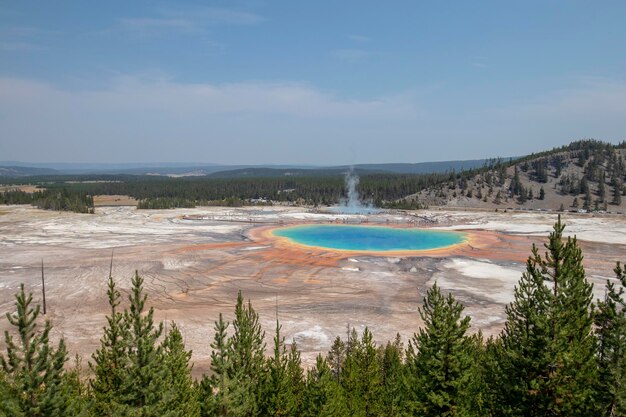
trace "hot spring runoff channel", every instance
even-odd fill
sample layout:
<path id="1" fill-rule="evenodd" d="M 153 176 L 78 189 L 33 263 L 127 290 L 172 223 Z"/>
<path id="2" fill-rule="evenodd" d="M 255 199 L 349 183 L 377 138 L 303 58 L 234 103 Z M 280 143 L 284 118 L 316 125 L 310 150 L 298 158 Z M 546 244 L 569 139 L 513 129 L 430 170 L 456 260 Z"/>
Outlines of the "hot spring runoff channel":
<path id="1" fill-rule="evenodd" d="M 438 249 L 462 243 L 466 240 L 465 234 L 457 232 L 422 229 L 405 229 L 377 226 L 343 225 L 301 225 L 277 229 L 272 232 L 275 236 L 287 238 L 294 243 L 314 247 L 319 247 L 338 250 L 369 251 L 379 252 L 402 251 L 414 251 Z"/>

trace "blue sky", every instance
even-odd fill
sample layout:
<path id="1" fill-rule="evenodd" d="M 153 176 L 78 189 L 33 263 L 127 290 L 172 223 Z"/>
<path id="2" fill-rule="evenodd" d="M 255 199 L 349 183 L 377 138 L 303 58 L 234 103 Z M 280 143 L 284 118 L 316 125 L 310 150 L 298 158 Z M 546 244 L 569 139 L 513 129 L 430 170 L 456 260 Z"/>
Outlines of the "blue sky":
<path id="1" fill-rule="evenodd" d="M 538 1 L 510 2 L 327 1 L 87 2 L 26 2 L 0 2 L 0 160 L 87 162 L 150 162 L 163 161 L 261 164 L 272 163 L 335 164 L 377 162 L 414 162 L 519 155 L 590 137 L 615 142 L 626 139 L 626 2 Z"/>

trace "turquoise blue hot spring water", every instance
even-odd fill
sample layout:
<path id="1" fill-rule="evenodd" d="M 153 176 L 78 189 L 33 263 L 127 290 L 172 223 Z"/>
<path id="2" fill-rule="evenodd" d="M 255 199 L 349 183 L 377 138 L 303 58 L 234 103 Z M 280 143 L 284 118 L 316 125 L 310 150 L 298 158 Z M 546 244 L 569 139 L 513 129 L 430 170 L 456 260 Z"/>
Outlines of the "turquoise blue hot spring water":
<path id="1" fill-rule="evenodd" d="M 461 243 L 465 240 L 465 235 L 459 232 L 443 231 L 424 229 L 407 229 L 377 226 L 347 225 L 303 225 L 278 229 L 273 232 L 275 236 L 285 237 L 297 244 L 341 250 L 372 251 L 404 251 L 437 249 Z"/>

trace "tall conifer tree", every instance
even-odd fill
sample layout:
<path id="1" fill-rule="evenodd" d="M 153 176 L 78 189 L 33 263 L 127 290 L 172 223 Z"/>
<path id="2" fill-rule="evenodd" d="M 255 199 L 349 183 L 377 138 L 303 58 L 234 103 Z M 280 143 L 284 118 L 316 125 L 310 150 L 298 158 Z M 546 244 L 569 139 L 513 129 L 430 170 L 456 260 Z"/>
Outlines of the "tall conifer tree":
<path id="1" fill-rule="evenodd" d="M 268 359 L 268 377 L 263 386 L 265 405 L 263 415 L 272 416 L 295 416 L 296 406 L 297 402 L 292 389 L 293 388 L 287 372 L 287 353 L 284 342 L 284 337 L 282 337 L 280 332 L 281 328 L 277 319 L 274 341 L 274 352 L 272 357 Z"/>
<path id="2" fill-rule="evenodd" d="M 166 371 L 164 386 L 167 392 L 164 396 L 164 402 L 163 409 L 168 417 L 199 417 L 200 411 L 197 395 L 197 391 L 193 390 L 193 382 L 191 374 L 192 367 L 189 362 L 190 362 L 192 352 L 185 350 L 182 334 L 174 322 L 162 345 L 163 349 L 163 365 Z"/>
<path id="3" fill-rule="evenodd" d="M 132 280 L 132 288 L 129 297 L 130 306 L 124 313 L 124 320 L 129 329 L 126 344 L 128 359 L 128 366 L 123 379 L 120 392 L 124 404 L 131 409 L 140 409 L 143 416 L 157 416 L 163 414 L 164 395 L 166 391 L 164 383 L 167 373 L 163 363 L 163 356 L 162 347 L 156 343 L 162 332 L 163 328 L 162 323 L 155 325 L 153 317 L 155 311 L 151 306 L 146 313 L 146 305 L 147 295 L 143 293 L 143 278 L 136 272 Z"/>
<path id="4" fill-rule="evenodd" d="M 352 415 L 347 405 L 345 393 L 342 386 L 336 380 L 326 360 L 322 355 L 318 355 L 315 366 L 308 371 L 306 381 L 306 387 L 302 417 L 351 417 Z"/>
<path id="5" fill-rule="evenodd" d="M 120 294 L 112 277 L 109 276 L 107 293 L 110 310 L 110 315 L 106 317 L 107 325 L 103 330 L 100 347 L 92 356 L 93 361 L 89 365 L 94 375 L 90 382 L 95 401 L 94 405 L 96 414 L 106 415 L 113 413 L 116 408 L 122 383 L 128 364 L 126 352 L 126 345 L 128 341 L 128 327 L 123 315 L 118 309 L 120 302 Z"/>
<path id="6" fill-rule="evenodd" d="M 162 324 L 155 325 L 153 308 L 146 309 L 147 296 L 143 292 L 143 280 L 136 271 L 131 281 L 132 287 L 128 298 L 130 306 L 121 313 L 117 311 L 120 295 L 110 277 L 108 294 L 111 308 L 111 316 L 107 318 L 108 326 L 102 339 L 100 348 L 93 356 L 94 362 L 93 366 L 96 376 L 92 384 L 96 400 L 96 411 L 105 415 L 136 415 L 144 417 L 163 416 L 177 410 L 167 410 L 167 401 L 172 395 L 166 385 L 168 370 L 164 364 L 163 348 L 157 341 L 162 333 Z"/>
<path id="7" fill-rule="evenodd" d="M 243 377 L 243 373 L 233 368 L 231 344 L 232 340 L 228 337 L 227 330 L 230 324 L 224 321 L 221 312 L 218 319 L 214 325 L 215 332 L 213 341 L 211 345 L 211 375 L 203 377 L 199 385 L 199 398 L 202 417 L 215 416 L 225 417 L 230 416 L 245 416 L 250 408 L 250 403 L 255 399 L 250 396 L 250 383 Z"/>
<path id="8" fill-rule="evenodd" d="M 527 269 L 515 290 L 515 299 L 507 309 L 507 320 L 502 335 L 504 354 L 502 361 L 502 396 L 503 406 L 510 415 L 542 416 L 546 415 L 565 416 L 587 416 L 595 413 L 594 388 L 597 381 L 597 371 L 595 361 L 595 340 L 591 331 L 592 321 L 591 309 L 592 287 L 586 280 L 582 260 L 582 253 L 575 238 L 568 238 L 564 243 L 562 234 L 564 227 L 559 217 L 546 245 L 547 253 L 542 257 L 535 246 L 527 262 Z"/>
<path id="9" fill-rule="evenodd" d="M 293 340 L 287 355 L 286 371 L 288 379 L 294 399 L 294 408 L 293 408 L 295 415 L 301 415 L 303 410 L 303 400 L 305 388 L 305 379 L 301 359 L 300 352 L 296 343 Z"/>
<path id="10" fill-rule="evenodd" d="M 262 391 L 262 384 L 266 379 L 264 332 L 260 324 L 258 315 L 249 301 L 245 304 L 241 292 L 239 290 L 235 312 L 235 318 L 233 322 L 234 333 L 229 340 L 228 361 L 228 377 L 236 384 L 237 390 L 243 394 L 231 398 L 233 407 L 248 416 L 257 416 L 261 411 L 259 401 Z"/>
<path id="11" fill-rule="evenodd" d="M 469 380 L 470 361 L 469 356 L 470 342 L 466 333 L 469 327 L 470 320 L 469 316 L 462 317 L 464 307 L 450 294 L 445 298 L 435 283 L 427 292 L 423 306 L 419 311 L 425 326 L 411 339 L 407 355 L 410 372 L 408 381 L 413 412 L 425 416 L 453 416 L 464 415 L 463 402 L 464 391 Z"/>
<path id="12" fill-rule="evenodd" d="M 69 402 L 64 385 L 64 365 L 67 360 L 67 353 L 64 340 L 60 340 L 56 349 L 50 346 L 49 337 L 52 326 L 49 321 L 45 322 L 43 330 L 37 332 L 37 321 L 40 314 L 40 306 L 32 307 L 32 294 L 26 295 L 23 283 L 16 297 L 16 312 L 12 314 L 6 313 L 7 320 L 16 330 L 18 336 L 17 342 L 9 332 L 5 330 L 6 355 L 0 355 L 0 361 L 6 381 L 3 386 L 12 398 L 4 399 L 3 404 L 10 410 L 29 417 L 62 417 L 66 415 Z"/>
<path id="13" fill-rule="evenodd" d="M 608 280 L 604 300 L 599 302 L 595 316 L 596 333 L 598 341 L 598 350 L 597 354 L 599 367 L 598 400 L 600 405 L 601 415 L 610 417 L 626 415 L 626 301 L 624 297 L 626 285 L 626 272 L 619 262 L 614 270 L 619 281 L 615 284 Z"/>
<path id="14" fill-rule="evenodd" d="M 394 342 L 387 342 L 386 346 L 379 349 L 379 358 L 381 373 L 381 382 L 383 391 L 381 405 L 383 414 L 387 416 L 398 416 L 402 414 L 405 393 L 403 381 L 404 371 L 404 348 L 399 334 L 397 334 Z"/>
<path id="15" fill-rule="evenodd" d="M 306 386 L 304 397 L 303 417 L 314 417 L 319 416 L 322 408 L 327 400 L 326 393 L 329 383 L 332 379 L 331 372 L 326 359 L 320 354 L 318 354 L 315 365 L 307 371 Z"/>

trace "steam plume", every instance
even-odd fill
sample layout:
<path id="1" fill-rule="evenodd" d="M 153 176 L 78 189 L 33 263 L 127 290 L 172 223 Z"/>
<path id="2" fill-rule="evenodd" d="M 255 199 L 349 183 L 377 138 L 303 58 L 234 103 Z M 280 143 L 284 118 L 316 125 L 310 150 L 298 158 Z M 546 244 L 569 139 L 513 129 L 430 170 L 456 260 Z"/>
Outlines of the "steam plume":
<path id="1" fill-rule="evenodd" d="M 348 214 L 363 214 L 374 213 L 378 211 L 373 207 L 371 203 L 365 204 L 365 205 L 361 202 L 359 193 L 357 187 L 360 181 L 358 174 L 357 174 L 352 166 L 346 174 L 344 179 L 345 183 L 347 199 L 342 199 L 340 206 L 335 208 L 335 211 Z"/>

